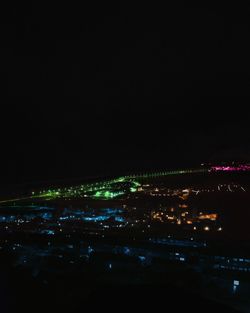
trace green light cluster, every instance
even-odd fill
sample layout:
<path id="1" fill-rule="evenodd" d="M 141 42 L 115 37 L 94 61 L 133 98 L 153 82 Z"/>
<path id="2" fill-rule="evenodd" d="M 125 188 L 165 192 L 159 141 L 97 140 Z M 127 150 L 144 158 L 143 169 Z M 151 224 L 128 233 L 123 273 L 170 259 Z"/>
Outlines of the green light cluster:
<path id="1" fill-rule="evenodd" d="M 98 199 L 102 199 L 106 200 L 108 199 L 112 199 L 120 195 L 124 194 L 124 192 L 120 191 L 120 192 L 104 191 L 99 191 L 95 193 L 92 197 Z"/>

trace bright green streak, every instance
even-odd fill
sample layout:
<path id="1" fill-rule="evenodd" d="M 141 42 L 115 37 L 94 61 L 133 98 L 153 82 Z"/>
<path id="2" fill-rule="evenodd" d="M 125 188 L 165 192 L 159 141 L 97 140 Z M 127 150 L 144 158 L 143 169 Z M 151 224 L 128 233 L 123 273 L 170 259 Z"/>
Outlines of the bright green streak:
<path id="1" fill-rule="evenodd" d="M 116 190 L 115 184 L 124 182 L 125 183 L 131 183 L 130 192 L 137 192 L 137 187 L 141 185 L 137 180 L 147 178 L 151 178 L 165 176 L 178 175 L 198 173 L 203 173 L 208 172 L 208 169 L 204 169 L 188 170 L 181 170 L 161 172 L 140 174 L 135 175 L 131 175 L 119 177 L 112 180 L 105 181 L 94 183 L 68 187 L 55 189 L 41 190 L 36 194 L 32 192 L 31 196 L 27 197 L 12 199 L 4 200 L 0 201 L 0 203 L 7 203 L 16 202 L 29 199 L 34 199 L 43 198 L 49 200 L 59 198 L 65 198 L 70 199 L 85 196 L 98 199 L 111 199 L 116 197 L 125 193 L 125 191 L 121 190 Z"/>

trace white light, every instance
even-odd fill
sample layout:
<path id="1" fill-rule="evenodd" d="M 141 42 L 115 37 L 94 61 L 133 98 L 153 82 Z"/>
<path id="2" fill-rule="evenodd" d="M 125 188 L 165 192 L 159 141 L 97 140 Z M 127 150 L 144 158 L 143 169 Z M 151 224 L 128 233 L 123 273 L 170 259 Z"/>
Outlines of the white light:
<path id="1" fill-rule="evenodd" d="M 234 280 L 233 283 L 233 285 L 238 286 L 239 286 L 239 282 L 240 283 L 238 280 Z"/>

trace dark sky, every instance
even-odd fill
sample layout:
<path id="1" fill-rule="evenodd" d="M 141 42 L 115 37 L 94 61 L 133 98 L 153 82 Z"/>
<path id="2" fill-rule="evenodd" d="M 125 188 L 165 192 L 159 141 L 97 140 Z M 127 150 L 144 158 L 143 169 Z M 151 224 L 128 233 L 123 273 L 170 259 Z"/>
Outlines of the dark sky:
<path id="1" fill-rule="evenodd" d="M 225 7 L 161 7 L 153 4 L 140 6 L 121 4 L 117 1 L 115 6 L 95 3 L 77 7 L 69 3 L 58 6 L 26 5 L 22 2 L 17 6 L 9 5 L 1 9 L 1 74 L 2 78 L 1 99 L 1 184 L 59 178 L 81 177 L 136 170 L 187 166 L 214 159 L 241 158 L 249 160 L 250 152 L 249 118 L 247 108 L 249 104 L 249 8 Z"/>

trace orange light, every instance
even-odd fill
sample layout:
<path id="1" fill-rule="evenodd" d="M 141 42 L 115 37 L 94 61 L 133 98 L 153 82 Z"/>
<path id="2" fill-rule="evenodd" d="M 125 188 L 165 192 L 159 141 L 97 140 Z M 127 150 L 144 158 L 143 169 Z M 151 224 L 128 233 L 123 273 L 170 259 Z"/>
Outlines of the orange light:
<path id="1" fill-rule="evenodd" d="M 202 220 L 207 219 L 212 220 L 216 220 L 218 216 L 218 214 L 216 213 L 212 213 L 214 214 L 204 214 L 199 216 L 198 218 Z"/>

